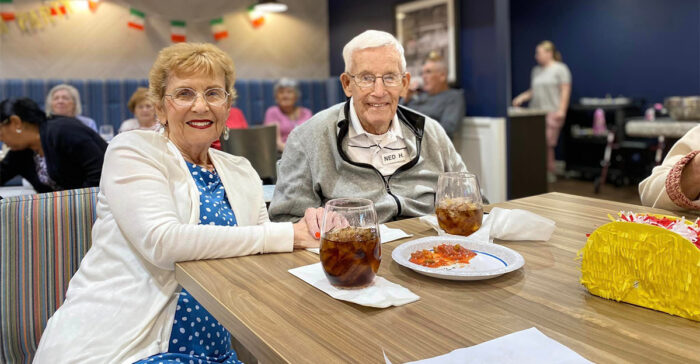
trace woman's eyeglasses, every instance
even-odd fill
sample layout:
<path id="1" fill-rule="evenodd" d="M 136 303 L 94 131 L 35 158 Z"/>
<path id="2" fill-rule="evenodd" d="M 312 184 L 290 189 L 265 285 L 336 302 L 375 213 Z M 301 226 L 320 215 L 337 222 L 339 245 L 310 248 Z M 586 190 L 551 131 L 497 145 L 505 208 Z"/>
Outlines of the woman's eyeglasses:
<path id="1" fill-rule="evenodd" d="M 172 94 L 167 94 L 164 96 L 170 97 L 175 104 L 182 107 L 191 107 L 194 103 L 200 94 L 200 92 L 190 88 L 176 88 Z M 203 99 L 211 106 L 220 106 L 227 102 L 230 94 L 222 88 L 210 88 L 201 93 Z"/>

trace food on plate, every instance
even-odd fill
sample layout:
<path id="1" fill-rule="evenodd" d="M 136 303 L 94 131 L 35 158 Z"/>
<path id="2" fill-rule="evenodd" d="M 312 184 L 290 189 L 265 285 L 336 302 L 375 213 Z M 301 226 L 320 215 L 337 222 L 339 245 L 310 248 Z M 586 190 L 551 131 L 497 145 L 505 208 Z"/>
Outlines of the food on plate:
<path id="1" fill-rule="evenodd" d="M 458 264 L 469 264 L 470 260 L 475 257 L 477 253 L 458 244 L 454 245 L 446 244 L 436 245 L 432 250 L 425 249 L 411 253 L 411 257 L 409 261 L 416 264 L 428 267 L 433 268 Z"/>

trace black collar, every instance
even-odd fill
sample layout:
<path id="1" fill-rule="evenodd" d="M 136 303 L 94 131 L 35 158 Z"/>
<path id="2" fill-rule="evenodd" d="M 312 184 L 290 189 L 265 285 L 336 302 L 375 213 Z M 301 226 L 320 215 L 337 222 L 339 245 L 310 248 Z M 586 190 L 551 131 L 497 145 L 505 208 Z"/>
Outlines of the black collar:
<path id="1" fill-rule="evenodd" d="M 424 133 L 425 117 L 405 107 L 398 105 L 397 112 L 398 120 L 407 126 L 416 137 L 416 154 L 415 158 L 398 169 L 397 172 L 409 169 L 417 163 L 420 157 L 422 140 Z M 342 141 L 348 135 L 350 123 L 350 105 L 351 99 L 348 99 L 344 106 L 344 116 L 342 120 L 338 121 L 337 125 L 339 129 L 337 137 L 337 151 L 343 160 L 351 164 L 364 167 L 375 168 L 367 164 L 358 163 L 351 161 L 342 148 Z"/>
<path id="2" fill-rule="evenodd" d="M 424 133 L 425 117 L 401 105 L 398 105 L 396 113 L 399 121 L 406 125 L 416 137 L 418 140 L 422 140 Z M 344 118 L 338 121 L 337 125 L 340 129 L 338 133 L 338 144 L 340 144 L 345 136 L 347 136 L 350 123 L 350 105 L 351 99 L 348 99 L 343 107 L 344 111 Z"/>

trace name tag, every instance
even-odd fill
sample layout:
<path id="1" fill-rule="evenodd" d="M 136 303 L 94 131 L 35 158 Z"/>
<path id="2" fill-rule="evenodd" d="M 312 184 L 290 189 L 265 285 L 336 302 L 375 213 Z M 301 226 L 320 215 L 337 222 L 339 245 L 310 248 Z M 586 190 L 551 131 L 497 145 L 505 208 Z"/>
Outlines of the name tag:
<path id="1" fill-rule="evenodd" d="M 405 150 L 402 150 L 398 151 L 393 151 L 386 153 L 382 155 L 382 162 L 385 166 L 386 165 L 404 162 L 407 158 L 407 154 Z"/>

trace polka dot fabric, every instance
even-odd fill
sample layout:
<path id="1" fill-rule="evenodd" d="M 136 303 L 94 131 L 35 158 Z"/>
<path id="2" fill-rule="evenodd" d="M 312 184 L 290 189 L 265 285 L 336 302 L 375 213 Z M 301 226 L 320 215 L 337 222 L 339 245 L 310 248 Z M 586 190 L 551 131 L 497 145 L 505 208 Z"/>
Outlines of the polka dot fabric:
<path id="1" fill-rule="evenodd" d="M 200 194 L 200 213 L 199 224 L 204 225 L 213 225 L 236 226 L 236 220 L 232 209 L 228 200 L 222 183 L 216 171 L 210 172 L 206 169 L 187 162 L 190 172 L 196 183 Z"/>
<path id="2" fill-rule="evenodd" d="M 160 354 L 141 360 L 135 363 L 188 363 L 199 364 L 222 363 L 240 363 L 235 352 L 231 348 L 231 334 L 199 304 L 184 288 L 178 300 L 169 345 L 168 352 Z M 218 175 L 194 164 L 187 163 L 189 170 L 197 185 L 200 195 L 200 214 L 199 225 L 205 225 L 237 226 L 236 219 Z"/>

